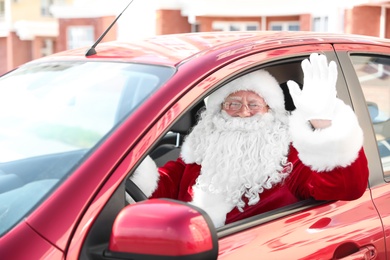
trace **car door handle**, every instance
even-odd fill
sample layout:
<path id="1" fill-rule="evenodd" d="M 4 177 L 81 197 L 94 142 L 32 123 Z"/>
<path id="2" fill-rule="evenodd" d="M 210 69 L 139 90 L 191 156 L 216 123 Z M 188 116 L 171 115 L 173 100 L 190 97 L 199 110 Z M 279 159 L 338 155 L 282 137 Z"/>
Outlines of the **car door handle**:
<path id="1" fill-rule="evenodd" d="M 366 260 L 375 259 L 377 255 L 377 252 L 375 247 L 370 245 L 368 245 L 358 249 L 360 250 L 356 252 L 340 259 L 345 260 Z"/>

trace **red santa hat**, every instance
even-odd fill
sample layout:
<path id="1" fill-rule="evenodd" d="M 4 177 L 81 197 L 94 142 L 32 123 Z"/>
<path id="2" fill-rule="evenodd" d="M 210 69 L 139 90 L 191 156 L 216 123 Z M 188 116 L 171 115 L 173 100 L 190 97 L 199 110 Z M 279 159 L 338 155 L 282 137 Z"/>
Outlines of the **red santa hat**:
<path id="1" fill-rule="evenodd" d="M 273 111 L 278 114 L 283 114 L 286 112 L 285 105 L 285 100 L 284 96 L 283 91 L 274 77 L 268 72 L 264 70 L 259 70 L 252 72 L 233 80 L 214 92 L 207 98 L 206 102 L 206 106 L 209 111 L 218 112 L 221 110 L 221 105 L 228 96 L 232 93 L 244 90 L 248 91 L 252 91 L 256 93 L 263 98 L 270 108 Z"/>

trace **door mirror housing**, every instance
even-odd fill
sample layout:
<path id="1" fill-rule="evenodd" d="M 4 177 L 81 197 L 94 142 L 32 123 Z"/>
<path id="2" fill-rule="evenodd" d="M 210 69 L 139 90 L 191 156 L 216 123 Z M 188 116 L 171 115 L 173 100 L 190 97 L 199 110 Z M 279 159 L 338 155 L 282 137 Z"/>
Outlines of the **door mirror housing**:
<path id="1" fill-rule="evenodd" d="M 201 209 L 187 203 L 169 199 L 151 199 L 134 204 L 129 205 L 122 209 L 116 218 L 113 225 L 108 248 L 104 255 L 108 257 L 118 257 L 122 259 L 168 259 L 177 257 L 181 259 L 217 259 L 218 253 L 218 239 L 216 234 L 216 230 L 209 216 Z"/>

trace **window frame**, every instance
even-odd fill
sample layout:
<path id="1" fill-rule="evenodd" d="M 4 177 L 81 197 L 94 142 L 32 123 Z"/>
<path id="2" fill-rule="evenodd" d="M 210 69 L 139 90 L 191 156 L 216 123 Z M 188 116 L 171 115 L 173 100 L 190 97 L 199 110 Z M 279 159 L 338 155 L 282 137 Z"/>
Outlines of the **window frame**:
<path id="1" fill-rule="evenodd" d="M 389 140 L 390 142 L 390 137 L 386 140 L 382 140 L 378 139 L 378 134 L 377 130 L 379 123 L 372 121 L 372 125 L 376 138 L 377 136 L 378 151 L 382 162 L 383 176 L 385 180 L 390 180 L 390 171 L 389 166 L 387 171 L 386 171 L 382 156 L 380 154 L 380 149 L 379 145 L 380 141 L 383 145 L 383 142 Z M 372 58 L 387 59 L 390 64 L 390 56 L 376 55 L 352 54 L 351 57 L 351 61 L 355 68 L 355 64 L 353 61 L 353 57 Z M 375 105 L 380 105 L 378 100 L 377 99 L 373 100 L 366 95 L 365 94 L 365 89 L 369 90 L 368 89 L 364 83 L 360 81 L 358 82 L 360 82 L 363 94 L 364 94 L 367 105 L 368 105 L 368 102 L 377 101 Z M 389 122 L 390 125 L 390 109 L 388 108 L 386 112 L 388 112 L 388 119 L 380 123 L 384 123 Z M 385 83 L 389 83 L 387 88 L 388 93 L 390 90 L 390 79 L 388 79 Z M 381 63 L 377 62 L 376 65 L 384 65 L 384 63 Z M 387 146 L 389 146 L 389 153 L 390 151 L 390 146 L 388 143 Z M 377 94 L 385 94 L 381 92 Z M 376 80 L 380 77 L 375 77 Z M 378 110 L 381 110 L 382 105 Z M 370 110 L 367 106 L 367 108 L 370 113 Z M 374 73 L 368 75 L 372 76 L 370 75 L 376 74 Z M 389 74 L 386 76 L 390 76 Z M 388 101 L 389 103 L 390 97 Z"/>
<path id="2" fill-rule="evenodd" d="M 390 176 L 385 177 L 383 171 L 382 164 L 378 149 L 377 142 L 370 115 L 367 106 L 362 106 L 362 100 L 366 100 L 359 80 L 350 57 L 352 55 L 361 55 L 365 56 L 369 55 L 374 56 L 386 56 L 390 57 L 390 48 L 383 46 L 377 46 L 358 44 L 354 45 L 348 44 L 339 44 L 334 45 L 338 59 L 343 69 L 343 77 L 348 87 L 349 94 L 351 98 L 353 108 L 359 119 L 359 121 L 364 133 L 364 148 L 368 161 L 370 174 L 369 178 L 370 186 L 371 187 L 385 183 L 390 182 Z"/>
<path id="3" fill-rule="evenodd" d="M 312 18 L 312 30 L 316 32 L 328 32 L 329 30 L 329 20 L 328 16 L 316 16 Z"/>

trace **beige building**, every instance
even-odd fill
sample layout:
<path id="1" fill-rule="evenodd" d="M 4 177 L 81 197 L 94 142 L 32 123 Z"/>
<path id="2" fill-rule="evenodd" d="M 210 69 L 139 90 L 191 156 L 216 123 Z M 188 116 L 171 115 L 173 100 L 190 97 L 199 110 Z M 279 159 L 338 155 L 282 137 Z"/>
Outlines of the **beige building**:
<path id="1" fill-rule="evenodd" d="M 50 6 L 55 1 L 45 0 L 0 0 L 0 74 L 5 72 L 27 61 L 53 53 L 55 43 L 58 36 L 58 20 L 52 16 L 50 12 Z M 62 1 L 66 4 L 66 0 Z"/>
<path id="2" fill-rule="evenodd" d="M 133 0 L 131 4 L 104 38 L 103 41 L 116 40 L 128 40 L 160 34 L 181 33 L 196 31 L 266 30 L 295 30 L 361 34 L 386 38 L 390 38 L 390 1 L 372 0 L 331 0 L 327 1 L 319 0 L 233 0 Z M 28 61 L 56 52 L 79 47 L 92 45 L 95 41 L 130 2 L 130 0 L 117 0 L 113 1 L 101 0 L 0 0 L 0 75 Z"/>
<path id="3" fill-rule="evenodd" d="M 54 16 L 52 9 L 57 6 L 63 8 L 70 6 L 74 6 L 74 0 L 0 0 L 0 75 L 26 62 L 57 52 L 90 43 L 89 38 L 84 43 L 85 35 L 85 28 L 89 28 L 92 33 L 91 38 L 103 31 L 115 17 L 113 14 L 111 17 L 99 16 L 93 18 L 80 16 L 77 20 L 75 27 L 73 20 L 63 19 Z M 108 39 L 113 40 L 116 38 L 116 33 L 114 28 L 113 33 L 114 37 L 108 34 Z M 108 19 L 109 23 L 105 23 Z"/>

